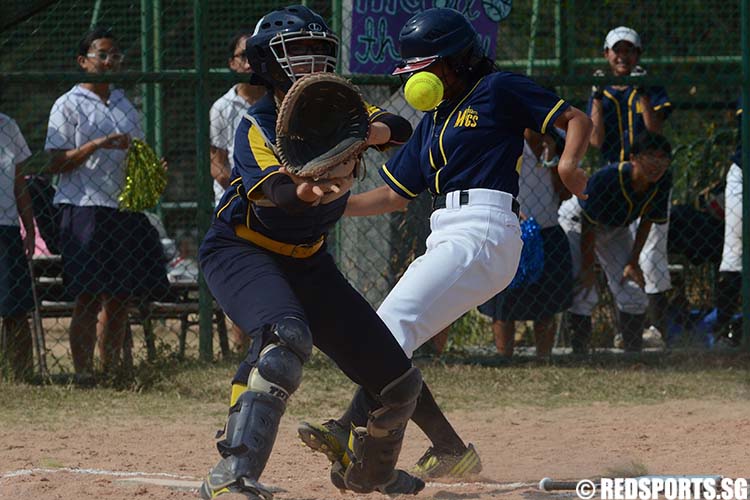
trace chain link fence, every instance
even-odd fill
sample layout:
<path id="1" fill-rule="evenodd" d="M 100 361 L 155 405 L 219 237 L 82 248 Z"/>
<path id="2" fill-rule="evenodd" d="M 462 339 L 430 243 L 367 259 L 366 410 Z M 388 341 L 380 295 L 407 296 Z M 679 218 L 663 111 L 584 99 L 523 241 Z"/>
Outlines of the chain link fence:
<path id="1" fill-rule="evenodd" d="M 210 3 L 197 0 L 9 1 L 2 6 L 0 100 L 2 274 L 2 353 L 5 373 L 17 376 L 43 368 L 52 373 L 79 372 L 168 355 L 207 358 L 243 349 L 243 337 L 215 306 L 197 271 L 196 252 L 215 203 L 213 184 L 231 164 L 231 140 L 238 115 L 257 90 L 249 86 L 237 43 L 265 12 L 287 4 L 278 2 Z M 529 236 L 543 242 L 545 256 L 530 256 L 526 281 L 474 311 L 453 330 L 452 345 L 494 346 L 507 355 L 525 330 L 536 333 L 539 350 L 584 341 L 585 346 L 635 348 L 633 329 L 677 345 L 688 340 L 711 346 L 718 335 L 737 340 L 741 282 L 742 170 L 737 166 L 739 99 L 742 81 L 741 2 L 679 2 L 493 0 L 485 2 L 307 2 L 341 34 L 341 70 L 359 85 L 366 100 L 418 123 L 422 115 L 406 104 L 398 80 L 387 76 L 397 61 L 397 32 L 409 15 L 433 6 L 457 7 L 472 21 L 501 69 L 527 74 L 594 118 L 597 131 L 584 165 L 613 204 L 599 210 L 567 200 L 553 168 L 565 135 L 529 136 L 521 173 L 521 211 L 538 224 L 525 223 Z M 331 247 L 344 273 L 373 305 L 378 306 L 412 260 L 424 252 L 432 206 L 426 193 L 410 204 L 406 213 L 342 220 L 332 235 Z M 142 138 L 168 166 L 168 183 L 158 206 L 143 213 L 118 210 L 124 183 L 128 139 Z M 631 149 L 645 128 L 663 134 L 671 145 L 671 184 L 643 181 L 630 162 Z M 641 255 L 646 291 L 620 280 L 636 237 L 637 213 L 656 223 Z M 366 154 L 367 173 L 354 192 L 382 185 L 377 169 L 392 153 L 371 151 Z M 580 258 L 580 240 L 590 228 L 596 235 L 595 266 Z M 81 38 L 92 25 L 109 28 L 112 38 L 79 48 Z M 35 234 L 32 265 L 25 264 L 23 235 L 32 227 Z M 47 363 L 32 363 L 32 345 Z M 593 287 L 582 290 L 581 262 L 587 281 Z M 529 328 L 508 329 L 517 319 Z M 604 221 L 622 212 L 625 219 Z"/>

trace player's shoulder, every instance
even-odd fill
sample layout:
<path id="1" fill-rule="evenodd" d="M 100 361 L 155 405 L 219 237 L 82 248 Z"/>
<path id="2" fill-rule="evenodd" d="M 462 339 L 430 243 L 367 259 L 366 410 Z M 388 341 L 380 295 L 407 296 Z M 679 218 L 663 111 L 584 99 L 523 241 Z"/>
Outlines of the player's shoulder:
<path id="1" fill-rule="evenodd" d="M 506 87 L 522 87 L 531 84 L 529 83 L 536 85 L 533 80 L 526 76 L 521 74 L 508 71 L 494 71 L 483 78 L 490 85 L 498 85 Z"/>
<path id="2" fill-rule="evenodd" d="M 630 171 L 629 162 L 621 162 L 619 163 L 611 163 L 606 165 L 595 172 L 591 177 L 591 181 L 595 183 L 608 183 L 617 180 L 621 174 L 626 174 Z"/>

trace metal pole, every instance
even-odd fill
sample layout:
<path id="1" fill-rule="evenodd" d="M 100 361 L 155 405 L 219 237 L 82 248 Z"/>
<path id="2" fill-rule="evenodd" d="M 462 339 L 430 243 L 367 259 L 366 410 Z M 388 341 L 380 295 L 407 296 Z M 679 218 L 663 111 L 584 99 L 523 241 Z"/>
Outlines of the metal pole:
<path id="1" fill-rule="evenodd" d="M 207 0 L 193 0 L 194 9 L 194 46 L 195 68 L 198 77 L 195 84 L 196 142 L 196 171 L 198 203 L 197 218 L 197 227 L 199 238 L 203 236 L 209 228 L 212 209 L 210 201 L 212 197 L 209 161 L 209 120 L 206 87 L 208 79 L 208 66 L 204 49 L 204 36 L 207 32 Z M 213 339 L 212 322 L 213 300 L 201 271 L 199 278 L 199 355 L 201 360 L 208 361 L 213 360 Z"/>
<path id="2" fill-rule="evenodd" d="M 342 246 L 341 241 L 343 232 L 342 231 L 342 222 L 340 219 L 333 229 L 332 248 L 329 250 L 334 257 L 337 264 L 341 266 L 342 260 Z M 340 37 L 344 34 L 342 33 L 343 23 L 343 0 L 332 0 L 332 28 L 334 33 Z M 342 64 L 339 51 L 339 59 L 337 62 L 337 72 L 341 73 Z M 342 45 L 347 42 L 341 40 Z"/>
<path id="3" fill-rule="evenodd" d="M 163 45 L 161 24 L 162 10 L 162 0 L 152 0 L 153 4 L 152 23 L 153 21 L 153 72 L 160 72 L 162 69 L 162 45 Z M 163 131 L 162 86 L 160 83 L 156 83 L 154 90 L 154 140 L 153 147 L 159 158 L 163 157 Z"/>
<path id="4" fill-rule="evenodd" d="M 742 104 L 743 108 L 741 124 L 742 146 L 742 169 L 750 167 L 750 115 L 746 109 L 750 103 L 750 0 L 742 0 L 741 5 L 741 34 L 742 56 Z M 743 349 L 750 352 L 750 238 L 747 237 L 750 233 L 750 175 L 743 174 L 743 198 L 742 209 L 743 219 L 742 228 L 743 242 L 742 265 L 742 319 Z"/>
<path id="5" fill-rule="evenodd" d="M 141 65 L 142 71 L 147 72 L 153 71 L 153 9 L 150 0 L 141 0 L 140 10 L 141 16 Z M 144 127 L 146 143 L 154 145 L 154 86 L 151 82 L 142 84 L 143 108 L 145 122 Z"/>
<path id="6" fill-rule="evenodd" d="M 530 21 L 530 30 L 529 43 L 526 72 L 527 76 L 531 76 L 533 72 L 534 61 L 535 57 L 535 48 L 539 9 L 539 0 L 533 0 L 532 7 L 532 13 Z"/>
<path id="7" fill-rule="evenodd" d="M 90 26 L 93 27 L 98 23 L 100 10 L 101 10 L 101 0 L 96 0 L 93 9 L 91 21 Z"/>
<path id="8" fill-rule="evenodd" d="M 558 63 L 556 65 L 559 71 L 560 66 L 560 62 L 562 55 L 562 0 L 558 0 L 555 2 L 554 19 L 555 45 L 555 59 Z"/>

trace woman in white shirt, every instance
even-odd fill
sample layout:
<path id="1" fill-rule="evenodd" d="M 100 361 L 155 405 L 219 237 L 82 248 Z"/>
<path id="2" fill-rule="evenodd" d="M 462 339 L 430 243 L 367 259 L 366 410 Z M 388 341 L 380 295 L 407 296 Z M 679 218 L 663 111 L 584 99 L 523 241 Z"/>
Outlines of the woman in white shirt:
<path id="1" fill-rule="evenodd" d="M 76 373 L 92 373 L 97 317 L 101 308 L 102 329 L 99 350 L 102 370 L 108 373 L 119 361 L 128 319 L 127 301 L 139 289 L 149 289 L 155 285 L 146 281 L 154 278 L 162 280 L 151 259 L 163 262 L 163 255 L 153 255 L 153 245 L 142 245 L 145 229 L 149 227 L 144 214 L 119 211 L 118 198 L 124 185 L 126 156 L 131 140 L 143 137 L 138 112 L 122 91 L 105 82 L 79 83 L 58 99 L 51 110 L 45 148 L 50 154 L 49 172 L 61 174 L 54 202 L 61 207 L 60 243 L 66 289 L 76 300 L 70 328 L 71 351 Z M 85 73 L 104 74 L 118 70 L 124 57 L 110 29 L 96 27 L 87 32 L 79 44 L 77 63 Z M 148 264 L 152 270 L 143 269 Z"/>

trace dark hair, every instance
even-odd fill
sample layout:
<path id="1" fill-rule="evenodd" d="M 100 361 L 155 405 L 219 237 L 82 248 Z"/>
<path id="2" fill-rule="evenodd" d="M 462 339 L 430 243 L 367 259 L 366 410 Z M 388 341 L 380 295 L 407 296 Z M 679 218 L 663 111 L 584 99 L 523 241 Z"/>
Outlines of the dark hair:
<path id="1" fill-rule="evenodd" d="M 114 41 L 116 40 L 111 28 L 102 26 L 94 26 L 87 31 L 79 42 L 78 53 L 79 56 L 86 56 L 92 43 L 99 39 L 110 39 Z"/>
<path id="2" fill-rule="evenodd" d="M 228 51 L 228 56 L 230 59 L 234 57 L 234 52 L 237 45 L 242 38 L 252 36 L 253 30 L 251 29 L 244 29 L 236 32 L 231 38 L 227 49 Z M 244 46 L 243 51 L 244 53 Z"/>
<path id="3" fill-rule="evenodd" d="M 645 153 L 649 151 L 660 151 L 666 154 L 670 159 L 672 150 L 670 143 L 668 141 L 663 135 L 647 131 L 644 131 L 637 135 L 630 150 L 631 155 L 637 155 Z"/>

